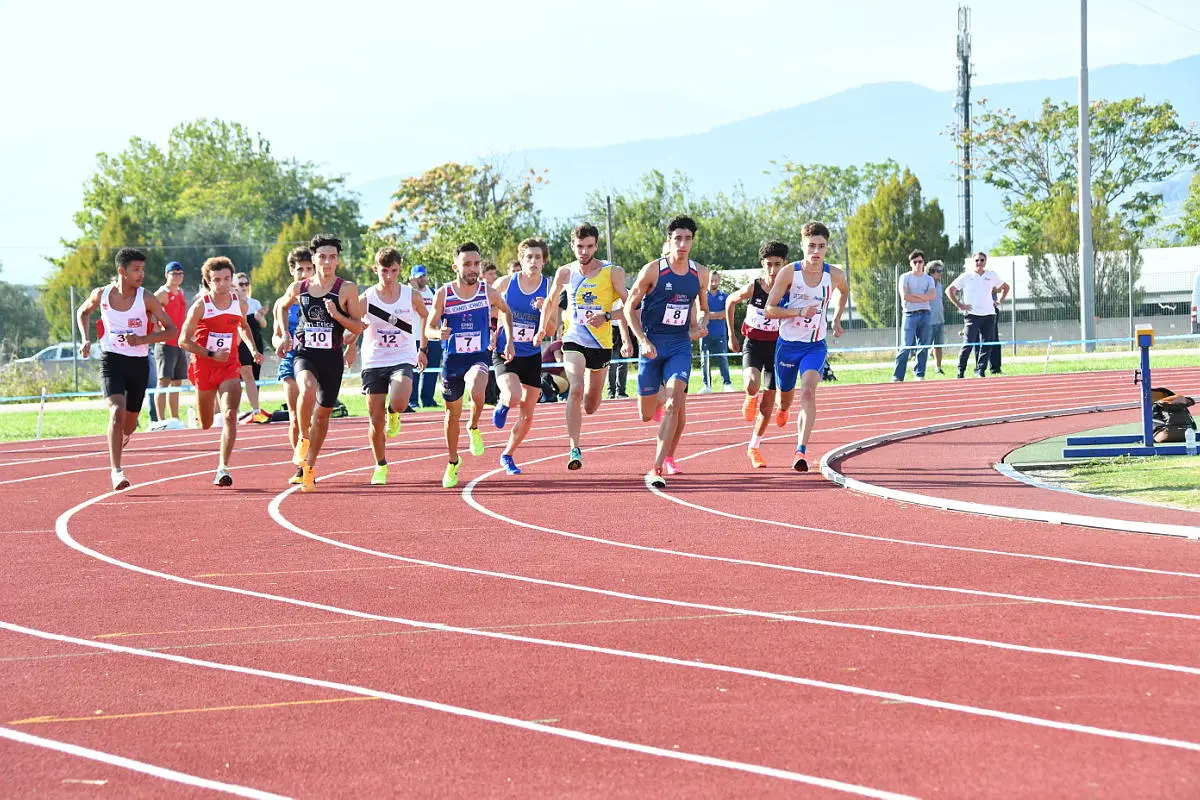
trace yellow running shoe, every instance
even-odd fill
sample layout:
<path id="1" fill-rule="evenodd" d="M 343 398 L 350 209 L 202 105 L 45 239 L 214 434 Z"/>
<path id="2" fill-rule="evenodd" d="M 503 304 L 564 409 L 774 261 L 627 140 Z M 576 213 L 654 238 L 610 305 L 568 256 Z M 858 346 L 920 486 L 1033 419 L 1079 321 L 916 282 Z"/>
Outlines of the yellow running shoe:
<path id="1" fill-rule="evenodd" d="M 387 438 L 393 438 L 401 431 L 401 415 L 397 412 L 388 411 L 387 414 L 387 420 L 385 432 Z"/>
<path id="2" fill-rule="evenodd" d="M 462 462 L 460 457 L 458 461 L 449 463 L 446 468 L 442 481 L 442 486 L 447 489 L 456 487 L 458 480 L 458 473 Z"/>
<path id="3" fill-rule="evenodd" d="M 470 441 L 470 451 L 473 456 L 482 456 L 485 452 L 485 445 L 483 440 L 481 431 L 477 428 L 472 428 L 468 430 Z"/>
<path id="4" fill-rule="evenodd" d="M 303 468 L 298 466 L 294 475 L 291 476 L 288 481 L 289 485 L 300 485 L 303 480 Z"/>
<path id="5" fill-rule="evenodd" d="M 293 465 L 301 466 L 304 462 L 307 456 L 309 448 L 309 441 L 301 437 L 296 444 L 292 461 Z"/>
<path id="6" fill-rule="evenodd" d="M 766 468 L 767 464 L 759 448 L 750 447 L 752 448 L 748 448 L 747 453 L 751 463 L 754 468 Z"/>
<path id="7" fill-rule="evenodd" d="M 315 468 L 306 464 L 302 468 L 302 474 L 301 491 L 307 493 L 316 491 Z"/>
<path id="8" fill-rule="evenodd" d="M 375 466 L 370 482 L 371 485 L 387 485 L 388 469 L 388 464 L 380 464 Z"/>

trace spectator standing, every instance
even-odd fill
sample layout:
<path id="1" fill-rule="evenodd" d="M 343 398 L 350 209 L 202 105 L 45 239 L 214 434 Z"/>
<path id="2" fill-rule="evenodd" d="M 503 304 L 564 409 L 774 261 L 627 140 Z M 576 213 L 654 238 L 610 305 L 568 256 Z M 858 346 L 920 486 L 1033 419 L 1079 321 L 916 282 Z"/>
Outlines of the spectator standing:
<path id="1" fill-rule="evenodd" d="M 931 341 L 935 362 L 935 369 L 938 374 L 945 374 L 942 367 L 945 317 L 943 298 L 944 288 L 943 284 L 944 266 L 943 261 L 935 260 L 928 263 L 927 272 L 934 281 L 935 298 L 930 302 Z"/>
<path id="2" fill-rule="evenodd" d="M 721 276 L 716 270 L 710 272 L 707 293 L 709 312 L 707 327 L 708 334 L 700 340 L 703 386 L 698 393 L 702 394 L 711 393 L 711 361 L 715 360 L 721 375 L 725 392 L 733 392 L 728 363 L 728 331 L 725 316 L 725 311 L 728 294 L 720 289 Z"/>
<path id="3" fill-rule="evenodd" d="M 162 392 L 156 393 L 153 405 L 160 420 L 171 418 L 179 419 L 179 388 L 187 377 L 188 363 L 187 356 L 180 347 L 177 336 L 155 345 L 153 364 L 157 371 L 157 386 Z M 188 309 L 182 286 L 185 275 L 181 262 L 173 261 L 165 266 L 165 281 L 155 294 L 167 315 L 175 325 L 177 330 L 181 328 Z"/>
<path id="4" fill-rule="evenodd" d="M 409 408 L 415 411 L 418 400 L 422 408 L 436 407 L 435 395 L 442 361 L 443 347 L 440 339 L 428 338 L 427 368 L 418 375 L 417 385 L 412 391 Z M 414 265 L 410 273 L 409 285 L 420 295 L 427 308 L 431 308 L 434 300 L 434 291 L 429 285 L 427 269 L 423 264 Z"/>
<path id="5" fill-rule="evenodd" d="M 917 380 L 924 380 L 928 354 L 928 346 L 931 342 L 931 302 L 937 298 L 934 281 L 925 271 L 925 256 L 922 250 L 913 250 L 909 256 L 910 270 L 899 277 L 897 289 L 903 304 L 903 346 L 896 355 L 892 382 L 902 382 L 906 376 L 908 359 L 916 347 L 916 363 L 914 371 Z"/>
<path id="6" fill-rule="evenodd" d="M 247 398 L 251 406 L 251 410 L 242 420 L 261 424 L 270 421 L 270 416 L 261 410 L 257 380 L 261 377 L 261 358 L 256 362 L 245 342 L 239 342 L 238 349 L 241 376 L 245 385 Z M 263 351 L 262 330 L 265 324 L 265 310 L 261 302 L 253 298 L 250 279 L 247 273 L 240 272 L 235 275 L 235 294 L 246 301 L 247 308 L 246 317 L 257 353 Z"/>
<path id="7" fill-rule="evenodd" d="M 965 342 L 959 356 L 957 378 L 963 378 L 972 350 L 976 356 L 975 372 L 980 377 L 984 376 L 991 357 L 990 351 L 998 337 L 997 310 L 1007 297 L 1010 287 L 994 272 L 986 268 L 987 254 L 979 251 L 974 257 L 974 268 L 957 277 L 946 290 L 947 297 L 965 314 Z"/>
<path id="8" fill-rule="evenodd" d="M 625 398 L 629 396 L 627 392 L 628 361 L 623 359 L 621 352 L 625 342 L 631 340 L 623 312 L 623 301 L 619 300 L 612 307 L 612 354 L 613 362 L 610 366 L 608 378 L 608 398 L 612 399 L 618 397 Z M 633 357 L 637 357 L 636 343 Z"/>

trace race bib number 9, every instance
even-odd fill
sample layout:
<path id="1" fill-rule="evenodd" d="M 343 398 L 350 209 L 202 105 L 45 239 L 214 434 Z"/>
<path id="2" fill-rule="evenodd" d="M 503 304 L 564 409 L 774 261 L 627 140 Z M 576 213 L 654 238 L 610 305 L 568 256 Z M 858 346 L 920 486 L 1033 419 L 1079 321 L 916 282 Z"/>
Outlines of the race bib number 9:
<path id="1" fill-rule="evenodd" d="M 304 347 L 310 349 L 333 349 L 333 332 L 331 327 L 307 327 L 304 332 Z"/>
<path id="2" fill-rule="evenodd" d="M 380 348 L 396 349 L 400 348 L 402 343 L 400 330 L 379 330 L 377 334 L 377 343 Z"/>
<path id="3" fill-rule="evenodd" d="M 209 332 L 206 342 L 205 347 L 209 351 L 227 350 L 231 350 L 233 337 L 232 333 L 217 333 Z"/>
<path id="4" fill-rule="evenodd" d="M 454 353 L 460 354 L 480 352 L 482 349 L 482 332 L 461 332 L 454 335 Z"/>
<path id="5" fill-rule="evenodd" d="M 689 304 L 668 303 L 665 308 L 662 322 L 666 325 L 679 326 L 685 326 L 688 322 Z"/>
<path id="6" fill-rule="evenodd" d="M 526 343 L 531 343 L 534 341 L 536 330 L 535 326 L 523 324 L 514 324 L 513 329 L 513 338 L 515 342 Z"/>

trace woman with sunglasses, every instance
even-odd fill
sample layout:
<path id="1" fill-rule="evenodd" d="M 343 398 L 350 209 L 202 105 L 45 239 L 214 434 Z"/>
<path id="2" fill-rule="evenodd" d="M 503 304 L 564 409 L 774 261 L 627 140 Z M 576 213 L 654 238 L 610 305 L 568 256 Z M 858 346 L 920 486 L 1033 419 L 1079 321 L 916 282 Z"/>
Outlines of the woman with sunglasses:
<path id="1" fill-rule="evenodd" d="M 944 305 L 944 288 L 943 284 L 944 266 L 942 260 L 933 260 L 927 266 L 927 274 L 934 279 L 935 299 L 930 302 L 930 312 L 931 342 L 933 346 L 936 373 L 940 375 L 944 374 L 942 366 L 945 316 Z"/>
<path id="2" fill-rule="evenodd" d="M 261 374 L 261 363 L 255 363 L 247 346 L 240 342 L 238 350 L 241 377 L 246 387 L 246 396 L 251 406 L 252 410 L 238 419 L 244 422 L 265 423 L 270 421 L 270 416 L 261 410 L 259 392 L 257 383 Z M 265 310 L 261 302 L 253 298 L 250 280 L 246 272 L 238 272 L 235 277 L 235 293 L 246 302 L 247 308 L 246 316 L 256 348 L 260 353 L 263 349 L 262 329 L 265 324 Z"/>

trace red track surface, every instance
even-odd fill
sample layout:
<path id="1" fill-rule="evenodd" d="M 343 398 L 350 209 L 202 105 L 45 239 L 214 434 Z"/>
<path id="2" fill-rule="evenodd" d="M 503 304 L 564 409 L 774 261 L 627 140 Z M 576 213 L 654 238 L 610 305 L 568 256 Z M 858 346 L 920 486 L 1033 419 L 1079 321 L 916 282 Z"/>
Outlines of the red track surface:
<path id="1" fill-rule="evenodd" d="M 562 406 L 540 406 L 520 478 L 491 472 L 498 450 L 466 463 L 459 490 L 441 491 L 440 417 L 410 417 L 389 452 L 393 486 L 371 488 L 363 420 L 335 423 L 320 463 L 321 490 L 313 496 L 283 492 L 289 454 L 282 425 L 241 429 L 234 491 L 213 488 L 216 434 L 191 431 L 136 437 L 125 464 L 134 488 L 108 497 L 106 457 L 98 438 L 0 447 L 0 473 L 9 485 L 0 549 L 0 794 L 7 796 L 162 796 L 245 790 L 295 796 L 492 795 L 690 797 L 896 793 L 920 796 L 1200 796 L 1200 553 L 1197 542 L 944 512 L 871 498 L 789 470 L 793 428 L 765 446 L 770 469 L 752 472 L 745 459 L 739 395 L 692 398 L 680 475 L 665 493 L 651 493 L 641 478 L 652 453 L 653 428 L 636 421 L 631 402 L 609 402 L 585 424 L 585 470 L 565 471 Z M 1137 399 L 1125 373 L 824 388 L 811 460 L 837 444 L 932 423 Z M 1064 429 L 1109 423 L 1094 416 L 972 429 L 888 445 L 844 460 L 847 475 L 928 493 L 1107 515 L 1110 509 L 1008 482 L 987 467 L 1013 446 Z M 50 748 L 63 742 L 175 771 L 162 777 Z M 1200 387 L 1198 370 L 1163 370 L 1174 386 Z"/>

